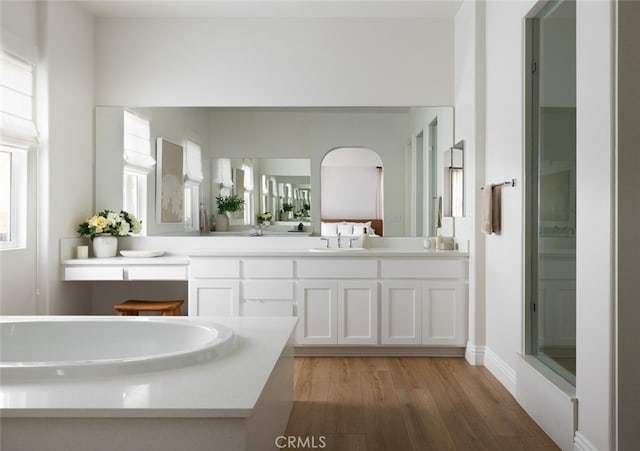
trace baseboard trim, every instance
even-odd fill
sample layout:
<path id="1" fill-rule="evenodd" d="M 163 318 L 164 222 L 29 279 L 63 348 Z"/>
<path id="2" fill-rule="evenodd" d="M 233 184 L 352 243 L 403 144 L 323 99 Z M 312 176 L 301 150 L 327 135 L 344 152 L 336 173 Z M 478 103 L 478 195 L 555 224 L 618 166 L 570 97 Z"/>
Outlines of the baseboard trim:
<path id="1" fill-rule="evenodd" d="M 593 443 L 582 434 L 578 431 L 576 431 L 574 437 L 574 451 L 599 451 L 597 447 L 593 445 Z"/>
<path id="2" fill-rule="evenodd" d="M 468 342 L 466 347 L 465 354 L 465 358 L 468 363 L 472 365 L 479 366 L 484 366 L 485 362 L 485 357 L 486 347 L 482 345 L 474 345 Z"/>
<path id="3" fill-rule="evenodd" d="M 484 359 L 484 365 L 505 387 L 515 398 L 516 394 L 516 371 L 512 368 L 494 352 L 489 348 L 485 346 Z"/>
<path id="4" fill-rule="evenodd" d="M 355 357 L 378 356 L 382 357 L 405 356 L 458 357 L 465 357 L 465 347 L 385 347 L 331 346 L 295 346 L 293 355 L 303 357 L 326 356 L 348 357 L 350 356 Z"/>

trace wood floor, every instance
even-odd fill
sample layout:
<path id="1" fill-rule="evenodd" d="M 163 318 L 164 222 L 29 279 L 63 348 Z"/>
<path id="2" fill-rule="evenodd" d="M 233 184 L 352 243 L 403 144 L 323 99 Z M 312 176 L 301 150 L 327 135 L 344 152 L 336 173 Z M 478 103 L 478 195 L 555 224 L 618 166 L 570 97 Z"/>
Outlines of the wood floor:
<path id="1" fill-rule="evenodd" d="M 504 387 L 483 367 L 470 365 L 461 358 L 406 357 L 296 357 L 294 363 L 295 404 L 288 424 L 287 435 L 311 439 L 318 449 L 324 442 L 328 451 L 356 450 L 361 451 L 394 451 L 487 450 L 512 451 L 529 450 L 534 451 L 558 449 L 555 445 L 516 402 Z M 313 443 L 307 440 L 307 449 Z"/>

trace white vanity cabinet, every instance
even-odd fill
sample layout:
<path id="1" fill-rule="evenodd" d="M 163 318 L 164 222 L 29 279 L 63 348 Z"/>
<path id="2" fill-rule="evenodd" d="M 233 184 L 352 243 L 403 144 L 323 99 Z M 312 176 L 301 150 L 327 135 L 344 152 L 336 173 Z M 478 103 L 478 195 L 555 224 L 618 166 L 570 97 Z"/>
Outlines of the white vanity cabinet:
<path id="1" fill-rule="evenodd" d="M 293 275 L 294 277 L 294 263 L 292 258 L 244 258 L 241 263 L 242 277 L 240 299 L 240 315 L 247 316 L 293 316 L 294 297 L 295 293 Z"/>
<path id="2" fill-rule="evenodd" d="M 236 258 L 191 257 L 190 265 L 188 310 L 190 316 L 236 316 L 240 314 L 240 260 Z"/>
<path id="3" fill-rule="evenodd" d="M 333 345 L 337 344 L 354 345 L 378 344 L 378 284 L 376 280 L 300 280 L 297 284 L 297 312 L 299 320 L 296 333 L 296 345 Z"/>
<path id="4" fill-rule="evenodd" d="M 466 278 L 467 266 L 465 257 L 422 254 L 404 255 L 400 253 L 389 255 L 382 253 L 353 256 L 310 255 L 302 253 L 289 255 L 249 253 L 235 256 L 193 256 L 190 261 L 189 294 L 189 315 L 288 316 L 297 315 L 298 321 L 295 338 L 297 346 L 442 346 L 463 347 L 466 343 Z"/>
<path id="5" fill-rule="evenodd" d="M 421 325 L 422 297 L 421 282 L 417 280 L 401 280 L 383 280 L 381 284 L 381 317 L 382 321 L 381 328 L 381 343 L 391 345 L 421 345 Z"/>
<path id="6" fill-rule="evenodd" d="M 390 258 L 381 261 L 381 321 L 381 344 L 393 345 L 465 346 L 467 337 L 466 288 L 466 263 L 460 259 L 400 259 Z"/>
<path id="7" fill-rule="evenodd" d="M 294 300 L 293 259 L 281 258 L 271 258 L 195 257 L 191 257 L 189 288 L 189 314 L 193 316 L 213 315 L 218 316 L 292 316 Z"/>
<path id="8" fill-rule="evenodd" d="M 296 333 L 296 345 L 369 345 L 378 343 L 378 259 L 346 258 L 334 258 L 318 258 L 298 259 L 296 263 L 298 280 L 297 285 L 297 312 L 299 320 Z"/>

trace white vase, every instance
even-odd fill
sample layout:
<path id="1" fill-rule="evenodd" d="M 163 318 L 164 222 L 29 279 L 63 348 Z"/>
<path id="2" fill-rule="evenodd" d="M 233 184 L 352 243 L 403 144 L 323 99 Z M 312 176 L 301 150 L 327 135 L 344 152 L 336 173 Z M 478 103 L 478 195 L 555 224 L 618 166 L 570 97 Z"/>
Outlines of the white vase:
<path id="1" fill-rule="evenodd" d="M 226 213 L 219 213 L 216 217 L 216 231 L 223 232 L 224 232 L 228 231 L 229 227 L 229 219 Z"/>
<path id="2" fill-rule="evenodd" d="M 117 246 L 118 242 L 116 236 L 108 235 L 99 235 L 93 238 L 92 244 L 94 257 L 101 258 L 115 257 L 117 252 Z"/>

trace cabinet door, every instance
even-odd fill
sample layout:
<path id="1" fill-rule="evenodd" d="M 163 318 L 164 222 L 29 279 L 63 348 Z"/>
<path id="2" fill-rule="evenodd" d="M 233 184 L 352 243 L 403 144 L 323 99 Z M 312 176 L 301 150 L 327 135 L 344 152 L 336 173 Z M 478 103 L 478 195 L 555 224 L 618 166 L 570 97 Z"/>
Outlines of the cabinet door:
<path id="1" fill-rule="evenodd" d="M 462 346 L 466 344 L 466 300 L 465 285 L 462 281 L 448 280 L 446 281 L 424 281 L 422 289 L 423 293 L 422 320 L 422 343 L 428 345 L 458 345 Z"/>
<path id="2" fill-rule="evenodd" d="M 339 344 L 351 344 L 355 345 L 366 344 L 378 344 L 378 281 L 352 281 L 346 280 L 338 282 L 338 335 L 337 340 Z"/>
<path id="3" fill-rule="evenodd" d="M 296 344 L 337 344 L 337 285 L 335 281 L 315 280 L 299 280 L 297 286 L 297 292 L 298 322 L 296 332 Z"/>
<path id="4" fill-rule="evenodd" d="M 381 343 L 394 345 L 421 344 L 421 282 L 416 280 L 387 280 L 382 282 L 381 315 Z"/>
<path id="5" fill-rule="evenodd" d="M 189 316 L 235 316 L 239 315 L 239 280 L 196 280 L 189 282 Z"/>

